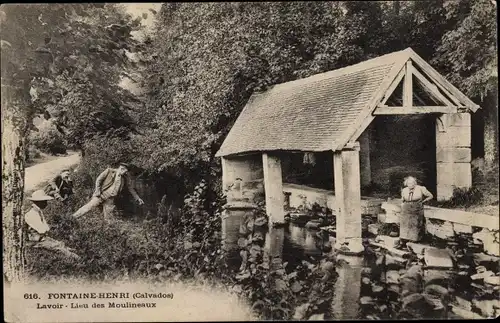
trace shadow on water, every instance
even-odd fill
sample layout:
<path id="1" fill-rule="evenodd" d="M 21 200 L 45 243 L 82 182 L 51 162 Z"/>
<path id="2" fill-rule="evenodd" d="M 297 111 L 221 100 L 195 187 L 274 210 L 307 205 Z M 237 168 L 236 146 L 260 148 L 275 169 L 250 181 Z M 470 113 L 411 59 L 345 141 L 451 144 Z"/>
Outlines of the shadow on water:
<path id="1" fill-rule="evenodd" d="M 331 306 L 332 319 L 360 319 L 359 302 L 361 287 L 361 274 L 363 267 L 363 258 L 338 255 L 338 259 L 342 259 L 336 269 L 338 276 L 335 281 L 334 290 L 331 291 L 334 295 Z M 327 232 L 320 230 L 314 230 L 305 228 L 292 223 L 289 223 L 284 229 L 283 260 L 291 265 L 292 268 L 298 265 L 304 260 L 312 263 L 316 263 L 330 254 L 334 252 L 331 249 L 332 239 Z"/>
<path id="2" fill-rule="evenodd" d="M 289 222 L 285 227 L 268 229 L 265 238 L 264 248 L 268 254 L 273 259 L 279 258 L 283 262 L 288 264 L 286 269 L 293 271 L 306 261 L 312 264 L 318 264 L 320 261 L 333 253 L 331 248 L 332 242 L 332 238 L 327 232 L 320 230 L 309 229 Z M 361 287 L 361 276 L 363 261 L 363 257 L 350 257 L 337 255 L 344 258 L 336 269 L 338 275 L 335 282 L 334 290 L 330 291 L 334 294 L 330 310 L 332 318 L 337 319 L 356 319 L 361 318 L 359 310 L 359 302 Z M 237 216 L 234 217 L 230 216 L 225 221 L 224 235 L 225 245 L 234 245 L 238 243 L 235 239 L 237 235 Z M 241 263 L 239 252 L 234 249 L 230 254 L 229 265 L 235 269 L 239 267 Z"/>

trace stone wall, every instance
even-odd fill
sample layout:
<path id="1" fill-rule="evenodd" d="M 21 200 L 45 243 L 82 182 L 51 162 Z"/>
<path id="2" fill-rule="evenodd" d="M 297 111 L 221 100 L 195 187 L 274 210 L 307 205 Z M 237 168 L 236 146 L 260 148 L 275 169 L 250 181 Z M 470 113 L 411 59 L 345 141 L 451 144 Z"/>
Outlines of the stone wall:
<path id="1" fill-rule="evenodd" d="M 309 187 L 308 186 L 285 183 L 283 185 L 283 191 L 289 194 L 290 207 L 297 208 L 305 202 L 310 205 L 316 203 L 323 207 L 327 207 L 333 211 L 336 209 L 335 205 L 336 203 L 335 196 L 332 191 Z M 362 197 L 361 202 L 362 214 L 376 214 L 380 213 L 380 206 L 384 200 L 368 197 Z"/>
<path id="2" fill-rule="evenodd" d="M 444 240 L 452 240 L 463 235 L 472 235 L 475 244 L 483 245 L 483 249 L 486 254 L 496 256 L 500 256 L 499 218 L 494 216 L 458 210 L 424 206 L 424 215 L 426 219 L 426 232 L 432 236 Z M 381 223 L 399 223 L 400 204 L 400 200 L 393 200 L 382 204 L 385 213 L 379 214 L 378 221 Z"/>
<path id="3" fill-rule="evenodd" d="M 435 116 L 422 116 L 378 116 L 370 126 L 371 130 L 370 148 L 371 176 L 373 182 L 394 194 L 398 194 L 402 183 L 402 178 L 409 175 L 416 176 L 418 180 L 432 192 L 436 193 L 436 178 L 435 120 Z"/>

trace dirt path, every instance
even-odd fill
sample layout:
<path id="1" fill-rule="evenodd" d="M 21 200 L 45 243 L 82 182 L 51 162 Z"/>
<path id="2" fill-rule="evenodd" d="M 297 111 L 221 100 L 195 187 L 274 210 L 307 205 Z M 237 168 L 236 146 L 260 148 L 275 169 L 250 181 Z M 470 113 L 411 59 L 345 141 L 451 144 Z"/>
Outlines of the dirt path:
<path id="1" fill-rule="evenodd" d="M 70 168 L 74 167 L 79 164 L 81 157 L 79 153 L 75 152 L 66 156 L 58 157 L 53 160 L 31 166 L 26 168 L 25 173 L 25 192 L 28 193 L 40 188 L 47 183 L 50 179 L 58 174 L 62 169 L 66 168 Z"/>

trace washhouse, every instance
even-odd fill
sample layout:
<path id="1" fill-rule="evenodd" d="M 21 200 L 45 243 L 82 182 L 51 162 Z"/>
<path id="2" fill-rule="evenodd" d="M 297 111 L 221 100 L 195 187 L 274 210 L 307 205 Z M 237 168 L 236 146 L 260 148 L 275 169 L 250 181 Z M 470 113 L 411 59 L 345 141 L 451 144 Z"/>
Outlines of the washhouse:
<path id="1" fill-rule="evenodd" d="M 371 193 L 376 191 L 373 187 L 388 187 L 386 194 L 391 195 L 392 178 L 388 168 L 399 168 L 406 175 L 416 174 L 441 201 L 451 198 L 454 188 L 469 188 L 472 184 L 471 159 L 471 115 L 480 108 L 461 92 L 411 49 L 411 47 L 350 66 L 274 86 L 265 92 L 253 94 L 236 121 L 216 155 L 222 159 L 223 189 L 237 193 L 228 194 L 228 203 L 238 215 L 251 207 L 257 195 L 262 195 L 270 223 L 277 224 L 284 222 L 286 203 L 295 205 L 303 197 L 329 208 L 336 217 L 336 247 L 345 246 L 353 253 L 362 252 L 362 217 L 377 199 Z M 224 223 L 238 230 L 238 216 L 232 216 L 233 223 Z M 309 166 L 309 173 L 301 170 L 304 165 Z M 306 174 L 310 182 L 299 177 Z M 380 201 L 386 200 L 382 193 Z"/>

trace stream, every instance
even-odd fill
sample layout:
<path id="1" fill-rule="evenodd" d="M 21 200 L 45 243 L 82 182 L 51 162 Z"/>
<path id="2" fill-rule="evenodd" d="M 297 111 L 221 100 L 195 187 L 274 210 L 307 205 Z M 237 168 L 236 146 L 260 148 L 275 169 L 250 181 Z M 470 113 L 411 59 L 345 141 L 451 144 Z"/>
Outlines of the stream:
<path id="1" fill-rule="evenodd" d="M 482 318 L 498 314 L 497 302 L 499 291 L 498 286 L 493 287 L 474 277 L 477 270 L 498 272 L 498 258 L 490 257 L 473 250 L 455 259 L 453 268 L 441 269 L 428 269 L 424 264 L 422 255 L 405 257 L 397 256 L 368 245 L 364 255 L 360 257 L 344 256 L 336 253 L 337 264 L 336 269 L 337 275 L 332 293 L 334 293 L 329 313 L 324 316 L 336 319 L 357 319 L 438 318 L 445 319 Z M 290 222 L 282 228 L 273 228 L 267 234 L 265 240 L 266 248 L 276 257 L 280 257 L 287 267 L 291 272 L 304 261 L 314 264 L 327 257 L 335 254 L 331 247 L 334 239 L 327 231 L 316 229 L 311 229 Z M 446 250 L 444 246 L 437 248 L 427 246 L 431 249 Z M 456 248 L 456 244 L 450 243 Z"/>

